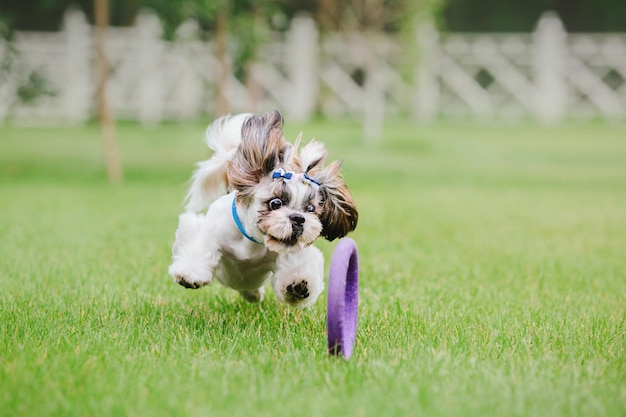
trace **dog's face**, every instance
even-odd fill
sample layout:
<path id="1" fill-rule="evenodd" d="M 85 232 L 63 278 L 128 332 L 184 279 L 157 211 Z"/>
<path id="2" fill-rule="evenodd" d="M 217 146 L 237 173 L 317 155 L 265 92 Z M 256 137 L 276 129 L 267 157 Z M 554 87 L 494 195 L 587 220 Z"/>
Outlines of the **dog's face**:
<path id="1" fill-rule="evenodd" d="M 307 184 L 305 178 L 299 178 L 294 172 L 290 179 L 280 178 L 262 179 L 255 193 L 250 209 L 257 214 L 256 225 L 265 236 L 265 243 L 268 248 L 277 251 L 292 247 L 299 248 L 307 246 L 320 236 L 323 226 L 320 219 L 322 212 L 322 200 L 315 184 Z M 275 171 L 280 175 L 289 175 L 289 172 Z"/>
<path id="2" fill-rule="evenodd" d="M 298 146 L 287 143 L 283 136 L 283 119 L 278 111 L 259 116 L 252 116 L 244 124 L 242 130 L 242 141 L 229 165 L 228 174 L 230 186 L 238 191 L 238 203 L 264 237 L 264 243 L 270 250 L 281 252 L 306 247 L 321 235 L 330 240 L 344 236 L 357 227 L 358 215 L 354 201 L 340 173 L 340 163 L 334 162 L 324 168 L 327 151 L 321 143 L 313 141 L 299 151 Z"/>

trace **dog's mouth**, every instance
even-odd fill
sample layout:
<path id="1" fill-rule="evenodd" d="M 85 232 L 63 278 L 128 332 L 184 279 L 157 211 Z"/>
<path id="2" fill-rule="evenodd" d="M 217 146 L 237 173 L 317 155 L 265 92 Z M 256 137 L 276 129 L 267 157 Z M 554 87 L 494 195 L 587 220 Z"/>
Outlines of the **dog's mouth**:
<path id="1" fill-rule="evenodd" d="M 293 225 L 292 226 L 292 234 L 289 239 L 286 240 L 286 243 L 291 245 L 295 244 L 298 240 L 303 234 L 305 228 L 301 225 L 295 224 Z"/>
<path id="2" fill-rule="evenodd" d="M 269 249 L 278 252 L 302 249 L 312 244 L 319 235 L 321 229 L 321 225 L 312 220 L 305 222 L 303 218 L 298 217 L 290 222 L 264 222 L 263 220 L 258 223 L 259 228 L 264 234 L 265 243 Z"/>
<path id="3" fill-rule="evenodd" d="M 308 246 L 313 243 L 314 239 L 310 241 L 304 237 L 305 234 L 304 227 L 300 226 L 294 226 L 289 236 L 285 237 L 278 237 L 270 234 L 266 234 L 265 241 L 266 245 L 272 250 L 279 252 L 287 250 L 289 251 L 294 249 L 298 250 Z"/>
<path id="4" fill-rule="evenodd" d="M 269 236 L 270 241 L 282 245 L 291 247 L 296 245 L 299 241 L 299 239 L 303 233 L 303 227 L 295 227 L 291 235 L 287 238 L 283 238 L 281 239 L 273 236 Z"/>

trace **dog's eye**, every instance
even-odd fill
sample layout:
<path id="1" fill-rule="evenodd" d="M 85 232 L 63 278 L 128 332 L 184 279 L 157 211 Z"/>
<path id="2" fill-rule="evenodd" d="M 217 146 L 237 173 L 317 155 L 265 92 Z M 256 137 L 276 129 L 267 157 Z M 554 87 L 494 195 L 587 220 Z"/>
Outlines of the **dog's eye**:
<path id="1" fill-rule="evenodd" d="M 279 198 L 275 198 L 271 200 L 270 199 L 269 206 L 270 210 L 276 210 L 281 208 L 283 204 L 282 200 Z"/>
<path id="2" fill-rule="evenodd" d="M 315 207 L 312 205 L 307 205 L 305 208 L 306 211 L 309 212 L 313 212 L 315 211 Z"/>

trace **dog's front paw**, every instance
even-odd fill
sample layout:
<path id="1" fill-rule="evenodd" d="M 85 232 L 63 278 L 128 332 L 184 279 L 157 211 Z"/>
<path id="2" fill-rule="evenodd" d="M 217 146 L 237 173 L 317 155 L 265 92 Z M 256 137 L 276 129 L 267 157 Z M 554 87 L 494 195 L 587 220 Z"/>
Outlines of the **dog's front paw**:
<path id="1" fill-rule="evenodd" d="M 175 276 L 174 278 L 177 283 L 182 286 L 189 289 L 197 289 L 204 285 L 206 285 L 206 283 L 201 283 L 192 281 L 188 281 L 185 277 L 181 276 Z"/>
<path id="2" fill-rule="evenodd" d="M 173 278 L 175 282 L 184 287 L 190 289 L 197 289 L 203 286 L 207 285 L 212 281 L 209 279 L 207 279 L 194 272 L 182 267 L 181 263 L 174 262 L 169 269 L 169 273 Z"/>
<path id="3" fill-rule="evenodd" d="M 308 285 L 306 281 L 303 280 L 299 282 L 287 285 L 285 297 L 286 297 L 286 301 L 291 303 L 300 301 L 309 297 Z"/>
<path id="4" fill-rule="evenodd" d="M 324 288 L 324 263 L 323 256 L 320 250 L 313 246 L 310 246 L 297 253 L 282 254 L 278 257 L 277 264 L 277 269 L 272 277 L 272 284 L 278 299 L 281 301 L 297 307 L 305 307 L 312 306 L 316 301 Z"/>
<path id="5" fill-rule="evenodd" d="M 280 300 L 296 307 L 307 307 L 313 305 L 322 291 L 322 286 L 318 285 L 314 282 L 304 279 L 297 279 L 282 286 L 278 286 L 276 289 L 277 295 Z"/>

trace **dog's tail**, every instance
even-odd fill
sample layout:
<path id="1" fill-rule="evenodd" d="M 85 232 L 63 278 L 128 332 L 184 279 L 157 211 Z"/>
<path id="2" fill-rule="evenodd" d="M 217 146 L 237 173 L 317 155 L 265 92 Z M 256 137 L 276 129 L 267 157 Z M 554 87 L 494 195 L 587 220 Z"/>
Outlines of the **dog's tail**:
<path id="1" fill-rule="evenodd" d="M 243 124 L 252 114 L 245 113 L 232 116 L 225 116 L 216 120 L 206 128 L 205 141 L 208 147 L 213 151 L 213 155 L 206 161 L 199 162 L 191 180 L 191 185 L 186 197 L 185 211 L 190 212 L 197 212 L 207 208 L 216 199 L 228 190 L 228 182 L 227 171 L 228 165 L 241 141 L 241 132 Z"/>

